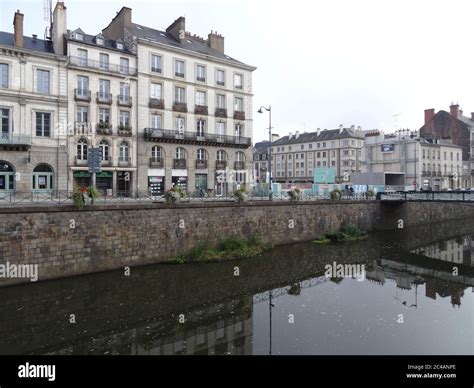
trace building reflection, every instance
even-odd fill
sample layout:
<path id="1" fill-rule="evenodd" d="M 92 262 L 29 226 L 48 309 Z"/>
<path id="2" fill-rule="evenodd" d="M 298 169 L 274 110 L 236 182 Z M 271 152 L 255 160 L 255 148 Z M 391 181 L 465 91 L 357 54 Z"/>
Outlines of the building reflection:
<path id="1" fill-rule="evenodd" d="M 460 237 L 452 239 L 417 248 L 410 251 L 413 253 L 448 262 L 474 267 L 474 240 L 472 235 Z"/>

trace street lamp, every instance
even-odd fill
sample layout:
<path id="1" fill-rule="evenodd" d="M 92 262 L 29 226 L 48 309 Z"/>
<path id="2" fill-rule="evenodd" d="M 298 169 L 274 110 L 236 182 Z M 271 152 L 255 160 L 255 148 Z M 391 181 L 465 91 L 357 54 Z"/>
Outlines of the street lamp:
<path id="1" fill-rule="evenodd" d="M 259 110 L 258 109 L 258 113 L 263 113 L 263 109 L 264 109 L 269 112 L 269 128 L 268 126 L 269 132 L 269 200 L 272 201 L 272 154 L 271 152 L 272 140 L 271 113 L 271 107 L 269 104 L 269 107 L 261 106 Z"/>

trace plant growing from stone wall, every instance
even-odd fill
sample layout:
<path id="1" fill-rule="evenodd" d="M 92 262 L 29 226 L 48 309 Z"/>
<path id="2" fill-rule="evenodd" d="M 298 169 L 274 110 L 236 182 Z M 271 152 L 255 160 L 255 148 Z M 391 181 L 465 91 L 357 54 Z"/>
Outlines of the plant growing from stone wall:
<path id="1" fill-rule="evenodd" d="M 291 202 L 296 202 L 300 201 L 302 194 L 301 190 L 299 188 L 295 188 L 287 192 Z"/>
<path id="2" fill-rule="evenodd" d="M 341 199 L 342 195 L 342 191 L 340 189 L 336 188 L 330 192 L 330 199 L 333 201 L 337 201 Z"/>
<path id="3" fill-rule="evenodd" d="M 245 190 L 244 188 L 237 190 L 234 191 L 233 195 L 236 201 L 240 203 L 245 202 L 248 200 L 248 195 Z"/>

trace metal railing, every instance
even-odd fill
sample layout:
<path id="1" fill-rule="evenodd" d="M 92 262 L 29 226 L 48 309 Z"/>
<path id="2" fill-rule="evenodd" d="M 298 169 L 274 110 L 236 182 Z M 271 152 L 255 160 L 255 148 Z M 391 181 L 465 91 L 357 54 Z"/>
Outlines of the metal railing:
<path id="1" fill-rule="evenodd" d="M 32 137 L 28 135 L 18 135 L 4 134 L 0 134 L 0 145 L 26 145 L 30 146 L 32 141 Z"/>
<path id="2" fill-rule="evenodd" d="M 382 201 L 437 201 L 442 202 L 446 201 L 465 202 L 474 202 L 474 191 L 466 190 L 447 190 L 445 191 L 399 191 L 387 193 L 378 193 L 377 197 Z"/>
<path id="3" fill-rule="evenodd" d="M 69 56 L 69 63 L 72 65 L 84 68 L 88 68 L 111 72 L 126 75 L 133 76 L 137 75 L 137 69 L 129 66 L 125 66 L 117 64 L 111 64 L 108 62 L 92 60 L 73 56 Z"/>
<path id="4" fill-rule="evenodd" d="M 227 135 L 212 134 L 206 133 L 204 134 L 200 133 L 199 135 L 195 132 L 188 132 L 176 130 L 172 130 L 151 128 L 145 128 L 145 140 L 152 141 L 159 141 L 163 139 L 170 140 L 177 140 L 200 141 L 208 143 L 212 143 L 218 145 L 232 145 L 251 146 L 251 139 L 247 137 L 243 137 Z"/>

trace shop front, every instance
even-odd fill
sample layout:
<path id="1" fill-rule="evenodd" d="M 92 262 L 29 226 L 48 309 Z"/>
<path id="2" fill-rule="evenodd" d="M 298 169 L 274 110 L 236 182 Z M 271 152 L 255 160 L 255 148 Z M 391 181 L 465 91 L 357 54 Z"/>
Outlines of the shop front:
<path id="1" fill-rule="evenodd" d="M 178 187 L 182 189 L 183 191 L 187 192 L 188 190 L 188 173 L 187 169 L 173 169 L 172 172 L 172 187 Z"/>
<path id="2" fill-rule="evenodd" d="M 164 195 L 165 189 L 165 169 L 148 169 L 148 191 L 149 195 L 154 196 L 160 196 Z"/>
<path id="3" fill-rule="evenodd" d="M 223 171 L 216 171 L 215 178 L 215 195 L 218 196 L 223 196 L 227 194 L 228 188 L 227 177 L 226 172 L 222 170 Z"/>
<path id="4" fill-rule="evenodd" d="M 117 174 L 117 195 L 123 197 L 130 197 L 132 194 L 131 190 L 132 188 L 132 172 L 128 171 L 118 171 Z"/>
<path id="5" fill-rule="evenodd" d="M 87 171 L 83 170 L 81 171 L 74 171 L 73 174 L 73 188 L 76 189 L 76 188 L 89 187 L 92 183 L 92 174 Z"/>
<path id="6" fill-rule="evenodd" d="M 5 192 L 13 191 L 14 189 L 14 172 L 13 167 L 9 163 L 4 161 L 0 161 L 0 193 Z"/>
<path id="7" fill-rule="evenodd" d="M 207 192 L 208 188 L 208 175 L 206 174 L 196 174 L 195 177 L 195 182 L 196 190 L 204 192 Z"/>
<path id="8" fill-rule="evenodd" d="M 101 172 L 96 174 L 96 186 L 100 193 L 104 196 L 112 196 L 113 194 L 113 172 L 109 171 L 103 171 Z"/>

